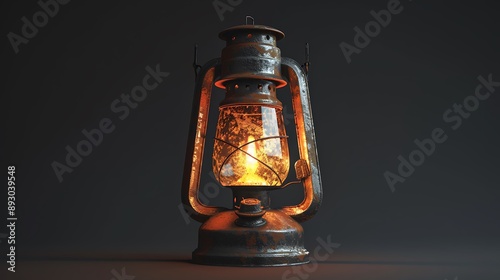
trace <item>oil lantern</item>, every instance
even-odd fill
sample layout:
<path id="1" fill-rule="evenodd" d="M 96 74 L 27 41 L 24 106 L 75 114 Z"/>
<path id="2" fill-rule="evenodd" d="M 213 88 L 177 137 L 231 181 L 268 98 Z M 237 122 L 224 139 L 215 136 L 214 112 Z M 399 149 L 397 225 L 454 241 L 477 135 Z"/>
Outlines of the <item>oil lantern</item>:
<path id="1" fill-rule="evenodd" d="M 196 49 L 194 67 L 197 74 L 182 184 L 182 202 L 187 212 L 193 219 L 202 223 L 199 229 L 198 247 L 192 254 L 193 262 L 201 264 L 237 266 L 271 266 L 303 264 L 309 262 L 308 253 L 304 246 L 303 229 L 299 223 L 310 219 L 317 212 L 322 200 L 322 189 L 307 77 L 308 64 L 308 49 L 306 45 L 306 64 L 300 65 L 293 59 L 282 57 L 276 42 L 284 37 L 284 33 L 277 29 L 253 23 L 253 18 L 247 17 L 247 24 L 232 27 L 221 32 L 218 36 L 227 43 L 220 57 L 209 61 L 203 67 L 196 65 Z M 222 186 L 232 189 L 233 199 L 233 209 L 204 205 L 198 197 L 203 157 L 211 155 L 213 173 Z M 297 180 L 286 182 L 291 164 L 281 102 L 277 96 L 277 90 L 289 85 L 298 146 L 299 159 L 293 164 Z M 302 183 L 305 198 L 299 204 L 272 209 L 269 191 L 278 191 L 291 183 Z M 219 105 L 219 115 L 215 129 L 214 149 L 205 147 L 211 95 L 214 86 L 225 90 L 225 97 Z"/>

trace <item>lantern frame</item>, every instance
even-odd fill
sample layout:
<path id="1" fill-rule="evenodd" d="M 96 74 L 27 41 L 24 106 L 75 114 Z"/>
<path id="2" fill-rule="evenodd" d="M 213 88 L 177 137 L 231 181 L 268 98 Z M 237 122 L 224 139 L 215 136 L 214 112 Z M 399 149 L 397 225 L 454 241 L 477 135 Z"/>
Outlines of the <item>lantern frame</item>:
<path id="1" fill-rule="evenodd" d="M 307 76 L 308 63 L 302 66 L 293 59 L 282 57 L 275 42 L 285 36 L 281 31 L 267 26 L 247 24 L 230 28 L 220 33 L 220 37 L 226 40 L 227 44 L 223 50 L 221 58 L 212 59 L 199 69 L 195 87 L 184 169 L 181 197 L 184 208 L 191 218 L 204 224 L 200 227 L 198 249 L 193 252 L 193 260 L 197 263 L 219 265 L 254 266 L 268 266 L 302 264 L 308 262 L 308 254 L 303 245 L 303 230 L 299 223 L 312 218 L 319 209 L 322 199 L 321 179 Z M 263 187 L 247 186 L 230 187 L 233 192 L 233 209 L 205 205 L 198 198 L 212 90 L 214 86 L 223 87 L 226 82 L 238 79 L 248 79 L 274 81 L 276 88 L 290 86 L 299 157 L 295 164 L 297 179 L 301 181 L 304 189 L 304 198 L 301 203 L 276 209 L 270 209 L 269 191 L 283 188 L 287 185 Z M 263 104 L 258 98 L 254 104 Z"/>

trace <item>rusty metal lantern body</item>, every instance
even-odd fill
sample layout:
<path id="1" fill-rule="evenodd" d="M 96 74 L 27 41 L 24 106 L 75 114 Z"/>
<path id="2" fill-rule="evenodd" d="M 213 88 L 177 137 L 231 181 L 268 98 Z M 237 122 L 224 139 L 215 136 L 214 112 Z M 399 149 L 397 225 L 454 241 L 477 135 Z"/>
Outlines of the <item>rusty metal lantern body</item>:
<path id="1" fill-rule="evenodd" d="M 198 248 L 193 252 L 193 261 L 200 264 L 242 266 L 270 266 L 302 264 L 309 262 L 308 253 L 303 244 L 303 229 L 299 223 L 308 220 L 317 212 L 322 200 L 321 181 L 306 73 L 296 61 L 288 58 L 282 58 L 276 42 L 285 36 L 282 32 L 269 26 L 247 24 L 230 28 L 220 33 L 219 37 L 227 42 L 221 57 L 210 61 L 199 69 L 196 82 L 188 144 L 186 154 L 182 191 L 182 202 L 188 214 L 194 219 L 203 223 L 199 230 Z M 214 173 L 223 186 L 231 189 L 233 193 L 233 209 L 205 205 L 198 199 L 199 185 L 204 154 L 211 93 L 214 85 L 227 91 L 219 107 L 219 115 L 212 159 Z M 287 176 L 289 165 L 288 149 L 281 110 L 283 106 L 276 96 L 276 89 L 290 85 L 299 154 L 300 159 L 295 163 L 296 176 L 304 186 L 304 198 L 301 204 L 274 209 L 270 207 L 269 192 L 285 187 L 284 181 Z"/>

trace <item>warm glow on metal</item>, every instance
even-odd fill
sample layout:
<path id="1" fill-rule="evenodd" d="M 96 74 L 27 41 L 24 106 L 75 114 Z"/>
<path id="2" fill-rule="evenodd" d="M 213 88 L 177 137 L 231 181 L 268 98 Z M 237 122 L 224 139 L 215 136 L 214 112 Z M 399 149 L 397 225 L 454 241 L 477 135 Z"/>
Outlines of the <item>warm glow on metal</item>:
<path id="1" fill-rule="evenodd" d="M 193 66 L 197 76 L 196 80 L 182 187 L 182 206 L 193 219 L 203 223 L 198 232 L 198 247 L 193 253 L 193 262 L 201 264 L 248 266 L 274 266 L 306 264 L 309 260 L 309 252 L 304 248 L 303 228 L 298 224 L 313 217 L 321 205 L 322 189 L 307 78 L 309 67 L 309 48 L 306 44 L 306 62 L 302 65 L 290 58 L 282 57 L 276 41 L 284 38 L 284 33 L 272 27 L 253 24 L 253 19 L 248 15 L 246 24 L 229 28 L 220 33 L 219 37 L 227 42 L 220 56 L 201 66 L 197 64 L 197 47 Z M 217 180 L 233 192 L 232 209 L 212 205 L 204 199 L 200 183 L 202 175 L 202 163 L 210 150 L 205 145 L 205 140 L 212 135 L 208 126 L 212 92 L 214 86 L 225 90 L 225 96 L 220 102 L 212 154 L 212 170 Z M 290 166 L 289 151 L 282 110 L 284 105 L 278 98 L 291 98 L 297 142 L 298 158 L 294 163 L 296 181 L 287 177 Z M 293 183 L 302 183 L 305 197 L 298 204 L 272 208 L 270 192 L 280 190 Z M 278 93 L 276 90 L 289 85 L 290 95 Z"/>

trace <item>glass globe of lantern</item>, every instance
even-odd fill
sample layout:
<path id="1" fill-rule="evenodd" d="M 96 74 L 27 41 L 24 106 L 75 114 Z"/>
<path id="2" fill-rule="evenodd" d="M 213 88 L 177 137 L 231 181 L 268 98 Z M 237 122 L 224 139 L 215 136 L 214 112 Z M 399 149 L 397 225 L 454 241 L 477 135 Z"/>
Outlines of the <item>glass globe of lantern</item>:
<path id="1" fill-rule="evenodd" d="M 281 186 L 287 177 L 289 169 L 289 152 L 283 116 L 281 107 L 277 107 L 258 105 L 229 105 L 231 106 L 220 106 L 213 152 L 213 171 L 216 177 L 223 186 Z"/>

